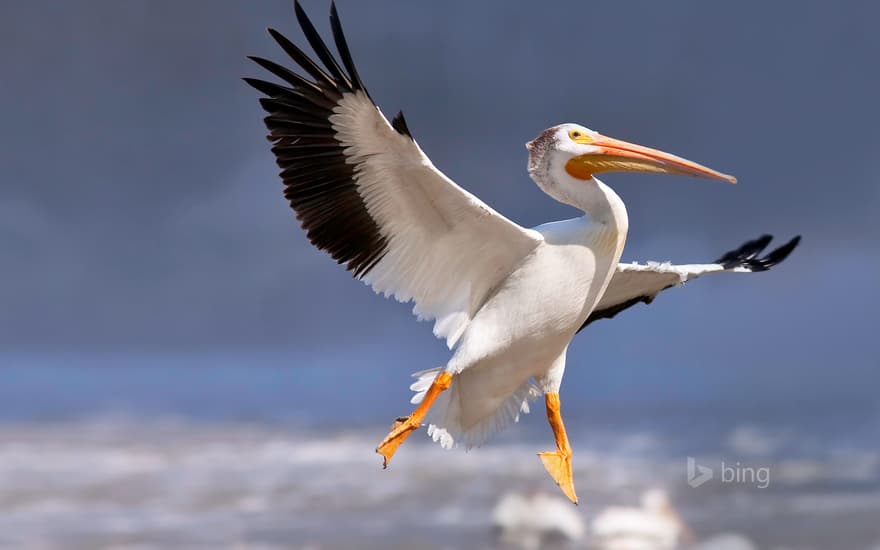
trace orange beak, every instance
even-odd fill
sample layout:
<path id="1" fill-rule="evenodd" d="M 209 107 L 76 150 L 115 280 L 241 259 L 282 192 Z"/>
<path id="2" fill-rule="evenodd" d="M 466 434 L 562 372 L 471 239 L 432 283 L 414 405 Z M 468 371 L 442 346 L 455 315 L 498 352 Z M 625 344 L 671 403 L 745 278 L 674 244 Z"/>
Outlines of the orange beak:
<path id="1" fill-rule="evenodd" d="M 568 161 L 565 167 L 569 174 L 580 179 L 589 179 L 594 173 L 617 171 L 677 174 L 725 181 L 736 184 L 736 178 L 716 171 L 704 166 L 668 153 L 604 136 L 599 135 L 594 137 L 583 136 L 578 142 L 596 147 L 597 151 L 575 157 Z"/>

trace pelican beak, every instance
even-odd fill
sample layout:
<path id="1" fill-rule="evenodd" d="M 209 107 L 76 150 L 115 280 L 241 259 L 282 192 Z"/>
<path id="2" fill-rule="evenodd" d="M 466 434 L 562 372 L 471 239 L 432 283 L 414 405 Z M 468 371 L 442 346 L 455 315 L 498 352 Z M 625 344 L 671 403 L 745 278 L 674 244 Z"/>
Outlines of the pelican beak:
<path id="1" fill-rule="evenodd" d="M 596 151 L 575 157 L 568 161 L 565 168 L 571 175 L 580 179 L 589 179 L 594 173 L 617 171 L 677 174 L 725 181 L 736 184 L 736 178 L 716 171 L 696 163 L 665 152 L 600 135 L 588 136 L 583 136 L 584 141 L 579 142 L 593 146 Z"/>

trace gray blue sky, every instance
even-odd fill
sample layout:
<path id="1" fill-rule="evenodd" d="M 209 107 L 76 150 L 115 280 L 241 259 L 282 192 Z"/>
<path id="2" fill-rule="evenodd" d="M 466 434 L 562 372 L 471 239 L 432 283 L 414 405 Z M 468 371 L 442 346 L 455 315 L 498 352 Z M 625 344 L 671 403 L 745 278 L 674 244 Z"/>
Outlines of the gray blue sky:
<path id="1" fill-rule="evenodd" d="M 655 384 L 673 397 L 699 387 L 705 400 L 725 397 L 746 404 L 750 395 L 791 396 L 790 407 L 855 407 L 879 415 L 871 388 L 880 382 L 876 319 L 880 196 L 876 158 L 880 145 L 876 101 L 879 94 L 877 3 L 657 2 L 337 2 L 354 55 L 372 95 L 387 114 L 403 108 L 412 132 L 440 169 L 515 221 L 529 226 L 575 214 L 542 195 L 526 176 L 524 143 L 549 125 L 573 120 L 612 136 L 660 148 L 738 176 L 738 186 L 674 177 L 608 174 L 604 179 L 626 200 L 632 226 L 624 258 L 704 262 L 760 233 L 805 236 L 801 248 L 773 273 L 700 280 L 582 333 L 569 356 L 569 386 L 600 401 L 606 392 L 637 396 Z M 0 348 L 8 353 L 83 357 L 110 352 L 124 356 L 178 353 L 277 353 L 326 358 L 329 367 L 394 367 L 394 398 L 405 404 L 406 373 L 444 362 L 445 348 L 408 315 L 410 308 L 375 296 L 307 242 L 285 202 L 263 129 L 257 95 L 238 78 L 263 74 L 244 55 L 285 59 L 264 30 L 270 25 L 298 39 L 291 1 L 267 2 L 9 2 L 0 7 L 0 103 L 3 107 L 0 155 Z M 327 1 L 303 2 L 320 28 L 326 30 Z"/>

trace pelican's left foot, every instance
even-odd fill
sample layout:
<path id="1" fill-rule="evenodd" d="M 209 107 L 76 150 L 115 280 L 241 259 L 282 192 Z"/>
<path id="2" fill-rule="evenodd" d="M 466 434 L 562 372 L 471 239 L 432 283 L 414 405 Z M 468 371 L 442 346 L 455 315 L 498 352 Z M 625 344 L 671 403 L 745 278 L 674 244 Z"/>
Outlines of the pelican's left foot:
<path id="1" fill-rule="evenodd" d="M 574 488 L 570 453 L 559 451 L 537 453 L 547 471 L 563 492 L 574 504 L 578 504 L 578 499 Z"/>
<path id="2" fill-rule="evenodd" d="M 572 451 L 565 430 L 561 415 L 561 408 L 558 392 L 545 393 L 545 402 L 548 421 L 553 431 L 557 449 L 553 452 L 544 452 L 538 454 L 545 468 L 563 492 L 574 504 L 578 504 L 578 499 L 574 490 L 571 461 Z"/>

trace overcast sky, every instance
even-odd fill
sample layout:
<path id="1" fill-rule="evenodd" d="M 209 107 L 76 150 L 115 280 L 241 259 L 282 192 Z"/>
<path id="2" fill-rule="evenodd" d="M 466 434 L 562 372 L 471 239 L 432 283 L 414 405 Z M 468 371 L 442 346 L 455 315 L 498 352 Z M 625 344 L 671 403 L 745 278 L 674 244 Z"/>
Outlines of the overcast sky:
<path id="1" fill-rule="evenodd" d="M 738 176 L 739 186 L 678 177 L 608 174 L 604 179 L 625 199 L 632 224 L 624 258 L 704 262 L 767 231 L 782 239 L 803 233 L 803 246 L 773 273 L 704 279 L 593 327 L 575 346 L 568 362 L 604 365 L 670 364 L 684 370 L 712 363 L 715 380 L 734 370 L 753 386 L 797 384 L 871 398 L 860 381 L 878 382 L 877 328 L 880 188 L 877 175 L 879 70 L 876 2 L 776 2 L 410 2 L 338 0 L 339 11 L 362 77 L 386 114 L 403 108 L 413 134 L 440 169 L 513 220 L 528 226 L 576 214 L 546 197 L 527 179 L 525 142 L 550 125 L 572 120 L 612 136 L 663 149 Z M 375 296 L 307 242 L 287 206 L 265 136 L 256 92 L 240 81 L 241 76 L 266 76 L 244 56 L 254 54 L 286 61 L 264 30 L 272 25 L 302 43 L 290 2 L 107 1 L 82 3 L 6 2 L 0 9 L 0 104 L 3 112 L 0 154 L 0 350 L 29 353 L 148 353 L 261 350 L 344 354 L 405 362 L 412 372 L 444 361 L 445 350 L 404 306 Z M 303 2 L 321 30 L 326 30 L 327 1 Z"/>

